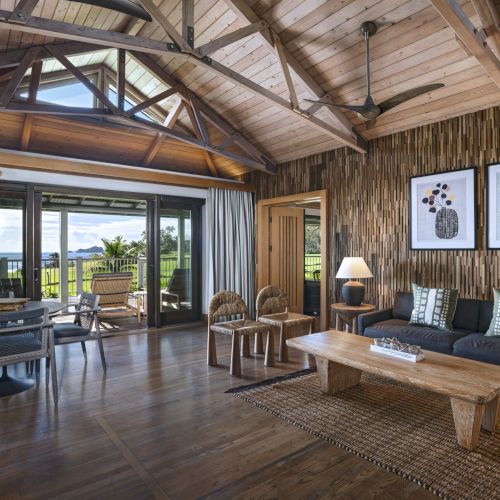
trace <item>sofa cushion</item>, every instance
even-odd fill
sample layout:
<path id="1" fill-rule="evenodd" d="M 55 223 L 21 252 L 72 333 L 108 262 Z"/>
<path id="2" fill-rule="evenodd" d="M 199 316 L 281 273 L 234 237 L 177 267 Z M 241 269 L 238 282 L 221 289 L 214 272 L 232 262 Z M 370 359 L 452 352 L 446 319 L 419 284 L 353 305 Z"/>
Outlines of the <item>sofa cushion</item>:
<path id="1" fill-rule="evenodd" d="M 458 290 L 454 289 L 438 288 L 427 288 L 413 283 L 414 307 L 410 320 L 410 325 L 423 326 L 428 326 L 438 328 L 442 330 L 451 331 L 453 327 L 453 320 L 455 313 L 458 297 Z"/>
<path id="2" fill-rule="evenodd" d="M 478 326 L 477 331 L 481 333 L 487 331 L 491 322 L 493 315 L 493 308 L 494 306 L 493 301 L 488 301 L 482 300 L 480 302 L 480 306 Z"/>
<path id="3" fill-rule="evenodd" d="M 453 343 L 471 333 L 461 330 L 445 331 L 430 327 L 409 325 L 407 321 L 399 319 L 390 319 L 365 328 L 363 335 L 372 338 L 393 337 L 402 342 L 420 346 L 425 349 L 448 354 L 452 353 Z"/>
<path id="4" fill-rule="evenodd" d="M 453 354 L 459 356 L 471 359 L 500 365 L 500 336 L 486 336 L 482 333 L 472 333 L 456 341 L 453 347 Z"/>
<path id="5" fill-rule="evenodd" d="M 410 319 L 414 306 L 413 295 L 412 293 L 402 292 L 397 292 L 395 296 L 393 309 L 392 313 L 394 318 L 399 319 L 403 319 L 407 321 Z"/>
<path id="6" fill-rule="evenodd" d="M 479 316 L 481 303 L 483 301 L 476 299 L 465 299 L 458 299 L 455 314 L 453 320 L 453 328 L 456 329 L 468 330 L 472 333 L 478 331 Z"/>

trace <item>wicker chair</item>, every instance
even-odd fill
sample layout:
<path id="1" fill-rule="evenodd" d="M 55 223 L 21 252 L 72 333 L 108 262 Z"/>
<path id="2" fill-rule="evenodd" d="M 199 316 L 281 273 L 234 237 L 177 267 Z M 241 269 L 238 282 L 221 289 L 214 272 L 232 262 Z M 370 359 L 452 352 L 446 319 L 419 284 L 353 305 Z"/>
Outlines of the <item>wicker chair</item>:
<path id="1" fill-rule="evenodd" d="M 272 327 L 276 327 L 280 329 L 279 351 L 279 362 L 288 362 L 288 350 L 286 342 L 289 330 L 294 327 L 302 325 L 309 325 L 309 334 L 313 332 L 314 317 L 288 311 L 288 298 L 277 286 L 267 286 L 262 289 L 257 296 L 256 303 L 256 315 L 257 321 Z"/>
<path id="2" fill-rule="evenodd" d="M 101 334 L 99 326 L 98 313 L 100 311 L 99 304 L 99 296 L 94 294 L 82 293 L 76 306 L 74 311 L 69 311 L 63 314 L 58 315 L 58 317 L 74 315 L 73 322 L 63 323 L 54 323 L 54 341 L 55 345 L 59 345 L 80 342 L 85 360 L 87 359 L 85 341 L 97 341 L 98 343 L 103 370 L 106 371 L 106 364 Z M 95 325 L 95 333 L 93 331 Z"/>
<path id="3" fill-rule="evenodd" d="M 99 295 L 100 299 L 99 303 L 101 310 L 99 314 L 99 319 L 113 318 L 117 318 L 129 316 L 136 316 L 139 324 L 140 322 L 140 312 L 128 303 L 129 295 L 133 277 L 133 272 L 123 272 L 121 273 L 103 273 L 93 274 L 92 278 L 91 289 L 92 294 Z"/>
<path id="4" fill-rule="evenodd" d="M 230 371 L 231 375 L 240 376 L 241 372 L 240 345 L 240 337 L 242 337 L 241 350 L 242 357 L 250 357 L 250 345 L 249 336 L 256 333 L 262 333 L 267 332 L 267 345 L 265 359 L 265 366 L 274 366 L 274 354 L 273 337 L 269 327 L 261 323 L 248 319 L 248 310 L 246 305 L 241 296 L 234 292 L 230 291 L 222 291 L 215 294 L 210 300 L 208 314 L 208 326 L 207 359 L 208 365 L 213 366 L 217 366 L 217 360 L 215 338 L 215 333 L 219 333 L 232 336 L 232 345 Z M 228 318 L 241 315 L 241 319 L 233 319 L 229 321 L 221 322 L 215 322 L 222 317 Z"/>
<path id="5" fill-rule="evenodd" d="M 0 314 L 0 366 L 2 366 L 2 378 L 7 379 L 7 366 L 24 362 L 28 363 L 35 362 L 36 368 L 36 383 L 39 384 L 40 376 L 40 358 L 52 359 L 51 370 L 53 399 L 57 405 L 58 391 L 52 323 L 48 317 L 48 310 L 44 308 L 39 309 L 27 310 L 5 313 Z"/>

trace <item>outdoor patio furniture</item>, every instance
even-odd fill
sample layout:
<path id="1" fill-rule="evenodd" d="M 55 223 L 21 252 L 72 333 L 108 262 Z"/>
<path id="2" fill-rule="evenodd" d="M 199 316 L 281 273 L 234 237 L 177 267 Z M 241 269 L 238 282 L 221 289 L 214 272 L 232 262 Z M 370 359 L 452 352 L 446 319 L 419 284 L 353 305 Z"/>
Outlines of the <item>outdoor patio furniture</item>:
<path id="1" fill-rule="evenodd" d="M 166 289 L 162 293 L 162 304 L 171 305 L 176 309 L 180 310 L 183 302 L 190 300 L 189 293 L 189 282 L 191 274 L 190 269 L 175 268 L 173 272 Z"/>
<path id="2" fill-rule="evenodd" d="M 69 311 L 57 317 L 74 315 L 74 322 L 56 322 L 53 327 L 54 331 L 54 341 L 55 345 L 59 345 L 80 342 L 83 354 L 86 361 L 87 357 L 85 341 L 97 341 L 99 348 L 102 366 L 104 371 L 106 370 L 106 364 L 102 341 L 97 314 L 100 310 L 99 305 L 99 296 L 94 294 L 86 293 L 82 293 L 79 297 L 78 303 L 74 307 L 74 311 Z"/>
<path id="3" fill-rule="evenodd" d="M 246 357 L 250 357 L 250 347 L 249 336 L 258 332 L 263 333 L 267 332 L 267 344 L 265 360 L 265 366 L 274 366 L 274 352 L 273 337 L 270 329 L 267 325 L 248 319 L 248 309 L 241 296 L 234 292 L 230 291 L 220 291 L 212 297 L 209 304 L 208 317 L 208 327 L 207 360 L 209 366 L 217 366 L 217 360 L 215 338 L 215 333 L 219 333 L 232 336 L 232 344 L 230 370 L 230 375 L 241 376 L 240 341 L 242 336 L 241 351 L 241 356 Z M 227 321 L 216 323 L 216 320 L 221 317 L 230 319 Z M 241 319 L 234 319 L 235 316 L 241 316 Z"/>
<path id="4" fill-rule="evenodd" d="M 19 379 L 8 376 L 7 366 L 20 363 L 30 363 L 35 362 L 36 384 L 39 385 L 40 375 L 40 358 L 53 359 L 51 366 L 52 388 L 54 402 L 57 403 L 58 397 L 56 366 L 54 352 L 53 324 L 49 319 L 47 307 L 20 311 L 3 313 L 0 314 L 0 366 L 2 366 L 2 375 L 0 379 L 0 397 L 19 393 L 32 387 L 35 383 L 29 379 Z"/>
<path id="5" fill-rule="evenodd" d="M 267 286 L 262 289 L 257 296 L 256 303 L 256 317 L 258 322 L 280 329 L 279 352 L 279 362 L 288 362 L 288 351 L 286 341 L 289 330 L 297 326 L 305 325 L 309 325 L 309 334 L 312 333 L 315 318 L 310 316 L 288 311 L 288 298 L 277 286 Z M 256 345 L 260 344 L 257 339 Z"/>
<path id="6" fill-rule="evenodd" d="M 91 289 L 92 293 L 100 296 L 99 304 L 100 306 L 100 311 L 98 315 L 100 319 L 113 318 L 117 318 L 129 316 L 136 316 L 139 324 L 140 322 L 140 315 L 138 315 L 137 308 L 128 303 L 133 276 L 133 272 L 121 272 L 119 273 L 103 273 L 93 274 L 92 278 Z"/>
<path id="7" fill-rule="evenodd" d="M 9 293 L 12 292 L 15 298 L 20 298 L 24 297 L 24 293 L 22 284 L 21 279 L 17 278 L 2 278 L 0 281 L 0 297 L 9 297 Z"/>

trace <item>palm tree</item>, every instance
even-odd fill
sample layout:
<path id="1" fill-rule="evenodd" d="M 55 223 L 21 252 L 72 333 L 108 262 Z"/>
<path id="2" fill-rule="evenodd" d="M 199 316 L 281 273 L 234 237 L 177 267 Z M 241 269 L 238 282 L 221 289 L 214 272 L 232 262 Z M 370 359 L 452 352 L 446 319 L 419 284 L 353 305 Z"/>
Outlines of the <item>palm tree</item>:
<path id="1" fill-rule="evenodd" d="M 103 257 L 110 259 L 119 259 L 123 258 L 126 254 L 127 250 L 127 244 L 122 235 L 117 235 L 111 240 L 104 238 L 101 239 L 104 247 Z M 119 272 L 120 268 L 120 263 L 118 262 L 110 261 L 110 267 L 112 272 Z"/>

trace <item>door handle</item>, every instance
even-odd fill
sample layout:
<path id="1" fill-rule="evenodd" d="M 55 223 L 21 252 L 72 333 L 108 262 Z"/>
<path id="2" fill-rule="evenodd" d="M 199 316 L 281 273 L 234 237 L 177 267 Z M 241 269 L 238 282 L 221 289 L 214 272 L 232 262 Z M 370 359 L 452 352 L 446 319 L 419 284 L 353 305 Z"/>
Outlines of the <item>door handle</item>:
<path id="1" fill-rule="evenodd" d="M 34 282 L 38 282 L 39 278 L 38 277 L 39 269 L 38 267 L 34 267 L 33 270 L 33 278 Z"/>

